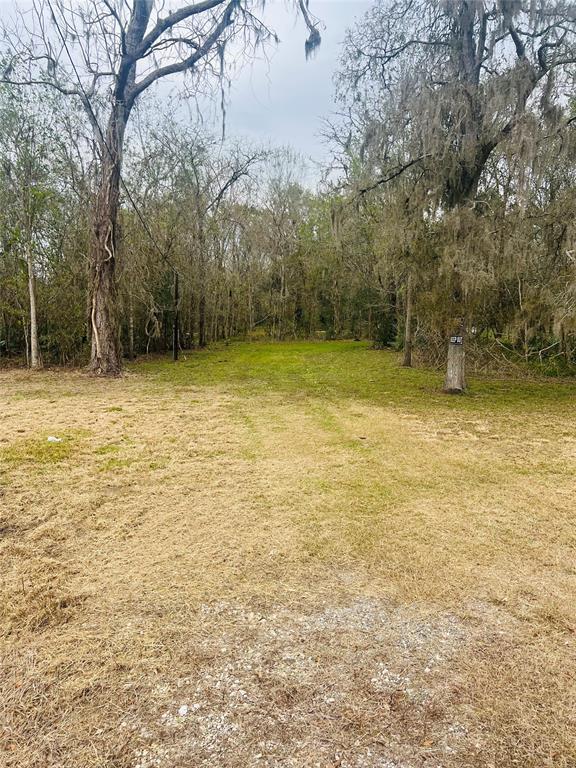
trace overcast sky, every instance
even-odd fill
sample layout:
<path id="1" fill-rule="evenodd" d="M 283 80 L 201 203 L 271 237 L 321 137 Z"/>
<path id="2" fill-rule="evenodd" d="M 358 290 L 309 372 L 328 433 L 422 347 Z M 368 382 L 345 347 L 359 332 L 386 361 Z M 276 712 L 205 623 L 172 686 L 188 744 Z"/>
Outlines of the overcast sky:
<path id="1" fill-rule="evenodd" d="M 370 7 L 370 0 L 310 0 L 310 9 L 322 22 L 322 44 L 311 60 L 305 61 L 304 42 L 307 36 L 306 26 L 290 0 L 267 0 L 263 16 L 268 25 L 278 33 L 281 43 L 268 51 L 268 56 L 255 61 L 234 76 L 227 98 L 227 136 L 242 136 L 259 142 L 277 145 L 290 145 L 306 157 L 321 160 L 327 157 L 327 149 L 320 138 L 321 120 L 335 110 L 333 79 L 346 29 Z M 0 0 L 0 16 L 12 14 L 15 4 L 14 0 Z M 17 4 L 23 8 L 29 5 L 29 0 L 22 0 Z M 309 182 L 317 175 L 311 167 Z"/>
<path id="2" fill-rule="evenodd" d="M 367 10 L 371 3 L 367 0 L 310 0 L 310 8 L 324 23 L 321 46 L 310 60 L 306 61 L 304 54 L 304 42 L 308 34 L 303 20 L 282 0 L 273 0 L 267 4 L 265 14 L 282 41 L 270 54 L 270 61 L 257 61 L 235 78 L 229 97 L 227 120 L 230 134 L 239 134 L 272 141 L 276 144 L 289 144 L 305 155 L 320 159 L 326 156 L 326 148 L 320 139 L 321 119 L 335 110 L 333 76 L 337 67 L 342 43 L 346 29 Z"/>

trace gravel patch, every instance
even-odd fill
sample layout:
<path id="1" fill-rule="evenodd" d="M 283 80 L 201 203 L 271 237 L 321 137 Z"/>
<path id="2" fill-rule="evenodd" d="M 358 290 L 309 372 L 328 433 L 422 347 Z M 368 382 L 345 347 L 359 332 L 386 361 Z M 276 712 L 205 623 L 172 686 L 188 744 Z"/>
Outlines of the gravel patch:
<path id="1" fill-rule="evenodd" d="M 202 606 L 199 617 L 205 631 L 195 651 L 208 660 L 187 677 L 156 683 L 150 697 L 155 703 L 148 723 L 125 721 L 123 727 L 133 729 L 146 744 L 135 754 L 134 768 L 218 767 L 291 768 L 337 766 L 341 768 L 442 768 L 454 765 L 470 751 L 482 749 L 478 736 L 473 737 L 465 723 L 466 708 L 458 698 L 458 680 L 452 664 L 467 644 L 467 627 L 454 616 L 446 613 L 427 615 L 374 600 L 359 600 L 346 606 L 327 606 L 311 611 L 276 606 L 262 612 L 229 602 Z"/>

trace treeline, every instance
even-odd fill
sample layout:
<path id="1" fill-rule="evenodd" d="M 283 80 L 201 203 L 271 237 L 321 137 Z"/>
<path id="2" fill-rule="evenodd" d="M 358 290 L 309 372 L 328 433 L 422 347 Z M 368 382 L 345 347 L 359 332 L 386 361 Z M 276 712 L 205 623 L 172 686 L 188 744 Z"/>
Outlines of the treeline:
<path id="1" fill-rule="evenodd" d="M 303 161 L 292 152 L 214 139 L 205 129 L 158 116 L 158 109 L 143 101 L 126 134 L 119 209 L 113 237 L 115 270 L 108 297 L 124 357 L 171 350 L 175 342 L 186 350 L 224 339 L 364 338 L 403 349 L 405 365 L 417 359 L 449 367 L 447 390 L 464 389 L 464 347 L 495 368 L 506 360 L 535 362 L 557 372 L 568 372 L 576 362 L 576 117 L 572 92 L 576 23 L 567 5 L 549 3 L 543 9 L 488 7 L 478 3 L 379 2 L 348 35 L 337 80 L 343 117 L 326 126 L 335 160 L 315 192 L 301 185 Z M 94 264 L 106 265 L 106 241 L 96 260 L 92 254 L 104 153 L 81 106 L 54 90 L 3 84 L 0 95 L 0 355 L 40 363 L 81 364 L 94 357 L 95 293 L 102 290 Z"/>
<path id="2" fill-rule="evenodd" d="M 373 340 L 379 346 L 404 344 L 408 299 L 411 304 L 413 347 L 423 361 L 441 363 L 451 319 L 450 269 L 456 262 L 466 280 L 467 310 L 472 336 L 499 356 L 556 363 L 559 370 L 576 361 L 576 253 L 572 245 L 576 198 L 574 165 L 562 144 L 574 139 L 560 134 L 538 159 L 538 178 L 534 174 L 534 160 L 495 154 L 486 170 L 481 189 L 483 217 L 417 217 L 418 202 L 404 182 L 366 195 L 350 190 L 314 193 L 299 184 L 303 162 L 288 150 L 274 151 L 222 143 L 189 127 L 168 122 L 158 132 L 139 132 L 127 151 L 125 177 L 131 200 L 124 196 L 120 220 L 122 238 L 118 256 L 118 290 L 122 347 L 125 357 L 172 350 L 175 315 L 178 311 L 181 349 L 192 349 L 221 339 L 360 338 Z M 90 335 L 88 259 L 92 170 L 80 115 L 62 113 L 67 102 L 26 99 L 4 92 L 0 116 L 4 130 L 1 161 L 0 348 L 2 356 L 30 360 L 30 273 L 34 282 L 39 348 L 45 363 L 82 364 L 88 360 Z M 466 230 L 466 251 L 460 252 L 454 236 Z M 66 137 L 73 136 L 78 151 L 71 154 Z"/>
<path id="3" fill-rule="evenodd" d="M 333 200 L 329 194 L 315 194 L 299 185 L 303 162 L 289 150 L 266 150 L 231 142 L 224 145 L 199 130 L 168 121 L 156 131 L 147 130 L 145 114 L 126 151 L 123 195 L 119 223 L 121 237 L 117 255 L 117 288 L 122 348 L 126 357 L 172 349 L 175 316 L 178 312 L 180 348 L 202 347 L 218 339 L 268 337 L 279 340 L 302 337 L 337 338 L 344 336 L 370 337 L 390 310 L 367 261 L 359 272 L 333 236 Z M 30 296 L 34 298 L 39 353 L 45 363 L 83 364 L 90 352 L 89 245 L 91 232 L 90 207 L 94 172 L 88 133 L 78 114 L 65 115 L 66 100 L 26 97 L 4 90 L 0 110 L 4 134 L 1 151 L 0 270 L 0 351 L 4 357 L 31 359 Z M 73 153 L 63 133 L 63 126 L 76 145 Z M 361 255 L 358 239 L 355 256 Z M 368 239 L 363 247 L 368 257 Z"/>

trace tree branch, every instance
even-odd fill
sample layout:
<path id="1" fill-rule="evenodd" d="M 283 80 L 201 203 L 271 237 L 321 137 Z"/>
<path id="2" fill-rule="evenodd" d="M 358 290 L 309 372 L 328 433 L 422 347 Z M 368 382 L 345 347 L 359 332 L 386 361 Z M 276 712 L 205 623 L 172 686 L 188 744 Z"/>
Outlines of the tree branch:
<path id="1" fill-rule="evenodd" d="M 180 22 L 184 21 L 192 16 L 203 13 L 224 4 L 227 0 L 206 0 L 195 4 L 186 6 L 177 11 L 169 14 L 169 16 L 163 19 L 159 19 L 154 27 L 142 40 L 137 49 L 133 53 L 134 59 L 139 59 L 146 53 L 153 44 L 164 32 Z"/>
<path id="2" fill-rule="evenodd" d="M 429 152 L 411 160 L 398 168 L 387 176 L 380 179 L 371 185 L 360 189 L 357 193 L 356 198 L 364 195 L 382 185 L 388 183 L 402 174 L 410 168 L 431 155 Z"/>
<path id="3" fill-rule="evenodd" d="M 129 90 L 126 96 L 126 103 L 129 108 L 132 105 L 137 97 L 155 82 L 160 79 L 169 75 L 186 71 L 192 69 L 196 63 L 206 56 L 206 55 L 219 39 L 224 31 L 232 22 L 232 14 L 237 5 L 237 0 L 232 0 L 228 5 L 221 19 L 216 25 L 211 33 L 204 42 L 192 55 L 181 61 L 160 67 L 149 74 L 131 88 Z"/>

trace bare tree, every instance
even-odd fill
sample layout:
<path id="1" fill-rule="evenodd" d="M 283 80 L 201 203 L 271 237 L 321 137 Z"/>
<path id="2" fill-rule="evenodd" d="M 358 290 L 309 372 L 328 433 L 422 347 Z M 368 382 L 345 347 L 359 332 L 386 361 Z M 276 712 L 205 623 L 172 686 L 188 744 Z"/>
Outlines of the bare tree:
<path id="1" fill-rule="evenodd" d="M 207 311 L 207 277 L 211 246 L 210 237 L 218 227 L 217 217 L 222 205 L 239 183 L 251 174 L 252 170 L 269 156 L 266 151 L 238 145 L 229 147 L 227 152 L 218 151 L 217 142 L 189 131 L 181 130 L 172 122 L 156 140 L 164 155 L 172 163 L 173 198 L 188 221 L 189 245 L 188 260 L 197 264 L 198 280 L 198 346 L 202 348 L 208 344 Z"/>
<path id="2" fill-rule="evenodd" d="M 117 223 L 122 181 L 122 158 L 126 131 L 134 105 L 145 91 L 160 80 L 181 73 L 188 73 L 196 90 L 211 76 L 223 77 L 227 49 L 237 60 L 275 35 L 254 12 L 262 6 L 255 0 L 205 0 L 168 10 L 163 3 L 156 8 L 153 0 L 85 0 L 79 6 L 63 0 L 34 0 L 31 13 L 23 13 L 16 27 L 4 34 L 8 44 L 8 62 L 3 75 L 3 81 L 21 85 L 48 84 L 62 93 L 80 99 L 94 128 L 99 154 L 99 171 L 92 212 L 90 318 L 92 335 L 91 372 L 101 375 L 118 375 L 121 369 L 115 266 L 118 241 Z M 306 52 L 319 45 L 320 37 L 316 23 L 303 2 L 299 7 L 309 30 Z"/>

